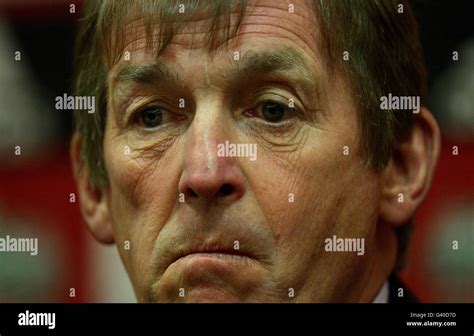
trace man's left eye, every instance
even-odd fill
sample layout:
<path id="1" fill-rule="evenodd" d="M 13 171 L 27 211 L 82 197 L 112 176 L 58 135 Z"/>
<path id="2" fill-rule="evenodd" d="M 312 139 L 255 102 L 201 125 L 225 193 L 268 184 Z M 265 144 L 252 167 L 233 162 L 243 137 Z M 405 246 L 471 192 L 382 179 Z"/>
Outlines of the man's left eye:
<path id="1" fill-rule="evenodd" d="M 262 117 L 266 122 L 271 123 L 278 123 L 289 117 L 293 113 L 291 109 L 283 104 L 277 102 L 269 101 L 265 101 L 261 103 L 257 107 L 253 112 L 254 116 Z"/>
<path id="2" fill-rule="evenodd" d="M 163 112 L 160 108 L 156 107 L 148 107 L 139 112 L 139 117 L 140 121 L 145 127 L 149 128 L 153 128 L 158 126 L 162 123 L 163 117 Z"/>

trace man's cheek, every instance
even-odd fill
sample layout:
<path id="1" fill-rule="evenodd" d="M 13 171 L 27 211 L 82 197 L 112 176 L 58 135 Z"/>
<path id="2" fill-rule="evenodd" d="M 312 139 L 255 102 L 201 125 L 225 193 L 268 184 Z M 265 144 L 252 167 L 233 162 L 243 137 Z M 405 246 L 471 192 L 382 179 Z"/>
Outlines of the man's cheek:
<path id="1" fill-rule="evenodd" d="M 308 161 L 297 166 L 283 166 L 275 163 L 272 158 L 261 155 L 258 161 L 261 166 L 252 171 L 249 181 L 256 200 L 262 211 L 269 226 L 276 243 L 277 248 L 276 255 L 275 276 L 284 283 L 289 286 L 293 277 L 305 267 L 300 267 L 305 261 L 306 257 L 302 242 L 310 236 L 309 240 L 316 242 L 318 235 L 322 228 L 318 227 L 314 230 L 311 226 L 315 218 L 321 217 L 321 201 L 325 198 L 317 190 L 318 181 L 317 174 L 305 174 L 306 169 L 303 164 L 312 164 Z M 315 246 L 311 242 L 305 250 L 312 250 Z"/>
<path id="2" fill-rule="evenodd" d="M 114 141 L 110 141 L 106 155 L 106 165 L 112 187 L 115 188 L 114 192 L 122 196 L 128 207 L 132 207 L 134 212 L 138 211 L 142 211 L 151 204 L 157 195 L 165 196 L 164 190 L 170 192 L 174 189 L 169 184 L 173 181 L 172 176 L 168 173 L 176 171 L 167 166 L 169 163 L 164 155 L 155 151 L 137 147 L 132 145 L 127 137 L 123 137 Z"/>
<path id="3" fill-rule="evenodd" d="M 113 167 L 110 171 L 110 180 L 112 197 L 111 204 L 115 219 L 116 224 L 121 232 L 128 232 L 129 239 L 142 242 L 150 237 L 156 237 L 166 221 L 178 199 L 178 193 L 172 190 L 177 190 L 176 183 L 170 176 L 164 176 L 163 172 L 170 170 L 162 168 L 158 162 L 139 160 L 118 155 L 112 162 Z"/>
<path id="4" fill-rule="evenodd" d="M 109 149 L 106 155 L 106 164 L 109 175 L 110 189 L 110 206 L 113 217 L 115 231 L 118 237 L 117 246 L 122 254 L 126 255 L 126 259 L 137 260 L 143 259 L 143 256 L 151 255 L 151 251 L 156 238 L 178 200 L 177 185 L 177 179 L 170 175 L 166 175 L 165 172 L 176 172 L 177 168 L 171 169 L 165 166 L 170 163 L 165 160 L 155 160 L 151 158 L 143 158 L 132 152 L 128 152 L 128 148 L 123 144 L 115 144 L 115 147 Z M 146 263 L 139 262 L 140 267 L 145 267 Z M 130 242 L 129 248 L 125 249 L 126 242 Z"/>
<path id="5" fill-rule="evenodd" d="M 272 231 L 275 232 L 277 238 L 278 272 L 277 277 L 295 289 L 301 286 L 307 278 L 309 271 L 307 265 L 314 264 L 314 260 L 319 259 L 324 250 L 324 240 L 328 235 L 337 221 L 338 205 L 339 202 L 337 193 L 327 194 L 312 192 L 317 189 L 311 181 L 306 181 L 309 183 L 294 189 L 300 197 L 299 201 L 295 200 L 293 204 L 286 204 L 285 210 L 282 210 L 274 215 L 270 220 L 272 227 Z"/>

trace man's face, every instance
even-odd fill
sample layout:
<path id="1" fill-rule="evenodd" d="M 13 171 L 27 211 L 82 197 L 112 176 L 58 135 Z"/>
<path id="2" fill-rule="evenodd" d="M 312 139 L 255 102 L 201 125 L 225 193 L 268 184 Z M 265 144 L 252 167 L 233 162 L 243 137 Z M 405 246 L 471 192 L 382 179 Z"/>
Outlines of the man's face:
<path id="1" fill-rule="evenodd" d="M 359 130 L 354 100 L 340 77 L 328 67 L 318 46 L 320 35 L 315 15 L 305 2 L 295 2 L 295 12 L 289 11 L 287 4 L 277 4 L 273 1 L 259 1 L 244 18 L 239 34 L 213 52 L 207 50 L 205 40 L 205 19 L 189 22 L 158 59 L 145 50 L 145 29 L 140 20 L 132 21 L 129 26 L 140 34 L 129 35 L 124 51 L 130 52 L 130 61 L 123 58 L 109 73 L 109 102 L 104 143 L 104 155 L 110 183 L 105 192 L 114 227 L 115 240 L 139 301 L 216 301 L 221 302 L 358 301 L 374 265 L 376 227 L 380 193 L 379 175 L 363 165 L 357 138 Z M 365 254 L 360 257 L 354 252 L 331 252 L 325 250 L 325 239 L 334 236 L 344 238 L 365 238 Z M 220 144 L 256 144 L 256 156 L 243 157 L 217 151 Z"/>

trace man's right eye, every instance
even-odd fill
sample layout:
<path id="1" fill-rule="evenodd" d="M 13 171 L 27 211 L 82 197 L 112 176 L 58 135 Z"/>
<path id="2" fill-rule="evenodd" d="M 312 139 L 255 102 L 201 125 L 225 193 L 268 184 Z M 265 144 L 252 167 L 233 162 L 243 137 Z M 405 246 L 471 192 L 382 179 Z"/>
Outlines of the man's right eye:
<path id="1" fill-rule="evenodd" d="M 154 128 L 162 124 L 163 118 L 163 111 L 161 108 L 157 107 L 147 107 L 140 111 L 138 115 L 138 120 L 140 125 L 147 128 Z"/>

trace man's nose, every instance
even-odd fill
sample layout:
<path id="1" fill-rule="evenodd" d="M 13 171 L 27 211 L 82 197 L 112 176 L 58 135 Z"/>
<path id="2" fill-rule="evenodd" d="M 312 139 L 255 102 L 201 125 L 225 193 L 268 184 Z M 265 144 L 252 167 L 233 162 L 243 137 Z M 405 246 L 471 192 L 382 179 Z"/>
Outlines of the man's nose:
<path id="1" fill-rule="evenodd" d="M 185 151 L 185 155 L 183 171 L 179 183 L 179 192 L 184 194 L 186 203 L 208 202 L 213 202 L 229 204 L 238 201 L 245 193 L 245 178 L 240 168 L 237 160 L 233 157 L 218 156 L 218 144 L 225 143 L 223 129 L 228 127 L 215 123 L 211 123 L 207 124 L 201 123 L 201 125 L 193 125 L 187 147 Z"/>

